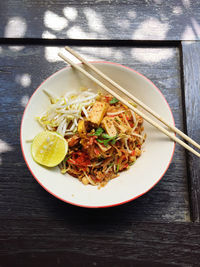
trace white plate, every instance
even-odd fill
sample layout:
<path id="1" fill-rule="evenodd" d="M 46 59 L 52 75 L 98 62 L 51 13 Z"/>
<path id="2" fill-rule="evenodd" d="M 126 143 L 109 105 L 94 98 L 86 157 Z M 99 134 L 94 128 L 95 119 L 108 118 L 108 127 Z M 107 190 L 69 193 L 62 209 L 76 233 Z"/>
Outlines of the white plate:
<path id="1" fill-rule="evenodd" d="M 98 187 L 90 185 L 85 186 L 75 178 L 67 174 L 63 176 L 57 167 L 51 169 L 45 168 L 35 163 L 31 156 L 31 144 L 25 141 L 31 139 L 42 130 L 35 118 L 45 111 L 49 104 L 49 100 L 43 91 L 43 88 L 57 96 L 62 96 L 66 91 L 79 90 L 82 85 L 99 91 L 99 87 L 82 75 L 70 67 L 67 67 L 55 73 L 42 83 L 33 94 L 28 103 L 24 112 L 21 125 L 21 146 L 24 158 L 28 167 L 32 174 L 41 186 L 54 196 L 64 201 L 78 206 L 94 208 L 107 207 L 118 205 L 125 203 L 139 197 L 148 191 L 159 182 L 168 168 L 173 156 L 175 145 L 170 139 L 150 125 L 144 121 L 144 126 L 147 138 L 143 147 L 144 151 L 142 155 L 130 169 L 121 173 L 118 177 L 110 181 L 105 187 L 98 189 Z M 157 87 L 148 79 L 134 70 L 115 63 L 103 62 L 94 62 L 95 66 L 150 107 L 170 123 L 174 125 L 174 121 L 172 113 L 166 100 Z"/>

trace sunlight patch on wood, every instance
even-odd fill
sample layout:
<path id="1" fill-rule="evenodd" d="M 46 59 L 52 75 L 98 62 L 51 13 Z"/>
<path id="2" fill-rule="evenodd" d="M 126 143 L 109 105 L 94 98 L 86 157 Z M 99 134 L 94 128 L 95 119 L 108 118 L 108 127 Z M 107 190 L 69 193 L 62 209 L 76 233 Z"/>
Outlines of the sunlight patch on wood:
<path id="1" fill-rule="evenodd" d="M 123 59 L 123 55 L 121 51 L 117 50 L 114 52 L 114 56 L 115 60 L 119 60 L 118 61 Z"/>
<path id="2" fill-rule="evenodd" d="M 79 50 L 79 52 L 86 60 L 91 61 L 98 61 L 109 60 L 113 55 L 113 49 L 109 47 L 106 47 L 102 49 L 100 49 L 97 47 L 80 47 Z"/>
<path id="3" fill-rule="evenodd" d="M 31 75 L 27 73 L 23 73 L 25 74 L 20 74 L 16 75 L 15 81 L 19 84 L 23 86 L 24 87 L 29 87 L 31 83 Z"/>
<path id="4" fill-rule="evenodd" d="M 4 37 L 9 38 L 19 38 L 24 37 L 25 33 L 27 29 L 27 25 L 25 19 L 21 17 L 11 17 L 8 21 L 7 26 L 6 24 L 5 30 Z"/>
<path id="5" fill-rule="evenodd" d="M 56 39 L 56 35 L 53 34 L 48 31 L 44 31 L 42 34 L 42 38 L 47 39 Z"/>
<path id="6" fill-rule="evenodd" d="M 55 62 L 62 61 L 62 59 L 58 56 L 58 52 L 59 52 L 62 50 L 58 47 L 45 47 L 44 51 L 45 57 L 45 59 L 49 62 Z"/>
<path id="7" fill-rule="evenodd" d="M 144 21 L 139 25 L 138 29 L 136 29 L 132 36 L 132 39 L 144 39 L 148 40 L 152 39 L 155 40 L 159 39 L 164 40 L 166 36 L 169 29 L 168 23 L 163 23 L 158 20 L 159 19 L 153 18 L 151 18 Z"/>
<path id="8" fill-rule="evenodd" d="M 185 8 L 190 8 L 190 0 L 182 0 L 182 4 L 183 4 Z"/>
<path id="9" fill-rule="evenodd" d="M 97 38 L 97 34 L 95 33 L 86 33 L 82 30 L 80 26 L 75 26 L 71 27 L 67 32 L 67 36 L 70 38 L 79 39 L 90 39 Z"/>
<path id="10" fill-rule="evenodd" d="M 184 40 L 195 40 L 196 38 L 195 39 L 195 34 L 191 26 L 186 26 L 186 27 L 183 33 L 182 34 L 181 39 Z"/>
<path id="11" fill-rule="evenodd" d="M 120 20 L 122 19 L 118 20 L 116 21 L 118 22 L 116 22 L 118 26 L 119 27 L 123 29 L 126 29 L 130 27 L 130 21 L 126 19 L 122 20 L 124 19 Z"/>
<path id="12" fill-rule="evenodd" d="M 99 14 L 94 10 L 91 8 L 84 8 L 83 13 L 85 14 L 86 20 L 87 18 L 89 28 L 94 31 L 101 33 L 103 33 L 105 34 L 106 30 L 107 31 L 103 24 L 103 19 L 100 14 Z"/>
<path id="13" fill-rule="evenodd" d="M 13 51 L 13 52 L 17 52 L 23 50 L 24 48 L 24 46 L 9 46 L 9 49 Z"/>
<path id="14" fill-rule="evenodd" d="M 133 10 L 129 10 L 128 13 L 128 18 L 133 19 L 135 19 L 137 17 L 137 13 Z"/>
<path id="15" fill-rule="evenodd" d="M 24 95 L 21 99 L 21 103 L 20 101 L 21 106 L 25 108 L 29 100 L 29 96 L 28 95 Z"/>
<path id="16" fill-rule="evenodd" d="M 171 11 L 175 14 L 179 15 L 183 14 L 183 11 L 181 7 L 179 6 L 175 6 L 174 8 L 173 6 L 173 11 Z"/>
<path id="17" fill-rule="evenodd" d="M 198 39 L 200 38 L 200 26 L 196 19 L 193 17 L 191 19 L 192 24 L 195 34 Z"/>
<path id="18" fill-rule="evenodd" d="M 1 154 L 12 151 L 13 149 L 10 145 L 1 139 L 0 140 L 0 154 Z M 2 157 L 0 157 L 0 165 L 2 165 Z"/>
<path id="19" fill-rule="evenodd" d="M 131 51 L 132 57 L 136 59 L 141 62 L 150 63 L 157 63 L 163 60 L 166 60 L 173 57 L 174 53 L 172 49 L 168 48 L 164 48 L 160 49 L 156 48 L 133 48 Z"/>
<path id="20" fill-rule="evenodd" d="M 64 29 L 66 26 L 67 28 L 68 23 L 67 19 L 63 17 L 59 16 L 53 12 L 47 10 L 46 12 L 45 10 L 44 19 L 44 25 L 49 28 L 56 31 L 60 31 Z"/>
<path id="21" fill-rule="evenodd" d="M 77 12 L 76 8 L 72 7 L 65 7 L 63 10 L 63 12 L 65 16 L 68 20 L 74 21 L 77 17 L 78 16 L 78 12 Z"/>

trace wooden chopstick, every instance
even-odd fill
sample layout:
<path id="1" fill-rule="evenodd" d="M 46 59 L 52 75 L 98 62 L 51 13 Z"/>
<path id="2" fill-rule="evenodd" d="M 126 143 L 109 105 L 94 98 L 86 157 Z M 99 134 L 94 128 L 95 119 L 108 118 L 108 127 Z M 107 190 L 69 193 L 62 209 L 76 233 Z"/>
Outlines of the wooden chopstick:
<path id="1" fill-rule="evenodd" d="M 63 54 L 59 52 L 58 55 L 65 61 L 73 67 L 79 71 L 90 79 L 101 87 L 119 100 L 140 116 L 156 128 L 162 132 L 174 141 L 178 143 L 191 152 L 197 156 L 200 157 L 200 154 L 196 151 L 181 140 L 177 138 L 174 134 L 172 134 L 169 132 L 164 128 L 147 116 L 142 112 L 129 103 L 119 95 L 105 85 L 90 74 L 78 65 L 74 63 L 64 55 Z"/>
<path id="2" fill-rule="evenodd" d="M 177 128 L 169 123 L 161 117 L 154 111 L 144 103 L 138 99 L 122 87 L 107 76 L 98 69 L 95 66 L 88 62 L 83 58 L 75 51 L 69 47 L 67 46 L 66 45 L 65 49 L 86 65 L 100 76 L 126 95 L 130 98 L 137 104 L 152 115 L 157 119 L 167 126 L 170 129 L 186 140 L 193 145 L 199 149 L 200 149 L 200 145 Z"/>

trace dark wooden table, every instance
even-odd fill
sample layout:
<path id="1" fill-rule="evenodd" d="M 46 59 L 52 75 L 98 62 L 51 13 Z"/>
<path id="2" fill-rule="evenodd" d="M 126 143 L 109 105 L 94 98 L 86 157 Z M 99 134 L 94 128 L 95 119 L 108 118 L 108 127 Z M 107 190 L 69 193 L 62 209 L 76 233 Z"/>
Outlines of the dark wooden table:
<path id="1" fill-rule="evenodd" d="M 48 1 L 34 0 L 1 0 L 0 5 L 1 24 L 0 29 L 0 229 L 0 266 L 116 266 L 200 266 L 200 160 L 177 145 L 173 159 L 167 172 L 161 181 L 149 192 L 140 198 L 121 206 L 104 209 L 90 209 L 75 207 L 60 201 L 45 191 L 34 179 L 26 166 L 21 153 L 19 135 L 21 118 L 27 101 L 39 84 L 51 74 L 66 65 L 57 58 L 57 51 L 65 45 L 70 45 L 88 59 L 97 59 L 117 62 L 133 68 L 150 78 L 162 91 L 172 109 L 176 126 L 200 143 L 200 2 L 191 0 L 173 1 L 154 0 L 140 1 L 121 0 Z"/>

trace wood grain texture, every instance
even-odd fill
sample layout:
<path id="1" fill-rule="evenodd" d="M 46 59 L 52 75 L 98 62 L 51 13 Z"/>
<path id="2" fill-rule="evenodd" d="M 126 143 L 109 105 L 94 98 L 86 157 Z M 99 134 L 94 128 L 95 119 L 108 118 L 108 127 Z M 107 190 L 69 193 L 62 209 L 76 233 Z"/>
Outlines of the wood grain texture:
<path id="1" fill-rule="evenodd" d="M 183 69 L 185 89 L 185 98 L 186 116 L 187 130 L 189 135 L 199 143 L 200 143 L 200 77 L 200 43 L 188 42 L 182 42 L 183 64 Z M 190 178 L 191 202 L 193 213 L 193 218 L 195 222 L 200 222 L 200 160 L 188 153 L 188 158 Z"/>
<path id="2" fill-rule="evenodd" d="M 122 216 L 120 225 L 116 223 L 116 218 L 120 216 L 116 209 L 112 214 L 115 217 L 108 216 L 107 220 L 96 210 L 81 209 L 84 213 L 80 212 L 80 208 L 77 208 L 75 217 L 71 217 L 66 211 L 63 205 L 60 218 L 51 217 L 49 220 L 32 218 L 27 219 L 25 225 L 23 220 L 18 219 L 12 220 L 3 220 L 4 229 L 0 228 L 0 234 L 1 248 L 0 259 L 2 267 L 13 266 L 35 266 L 39 264 L 39 266 L 177 266 L 182 267 L 195 266 L 199 266 L 200 249 L 199 230 L 199 225 L 191 223 L 179 223 L 175 224 L 163 223 L 124 223 Z M 110 209 L 105 211 L 109 214 Z"/>
<path id="3" fill-rule="evenodd" d="M 85 0 L 67 1 L 61 0 L 57 1 L 27 0 L 2 0 L 0 4 L 1 20 L 0 37 L 37 38 L 85 39 L 91 39 L 148 40 L 200 40 L 200 5 L 199 1 L 191 1 L 187 0 L 179 1 L 174 0 L 170 1 L 156 0 L 137 0 L 133 1 L 127 0 L 120 1 L 116 0 Z"/>

